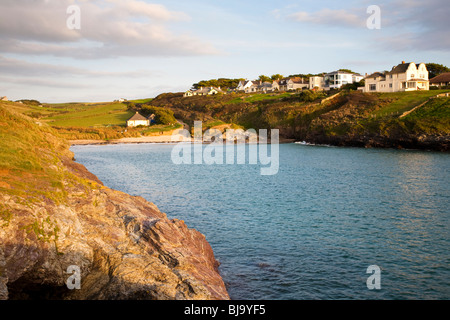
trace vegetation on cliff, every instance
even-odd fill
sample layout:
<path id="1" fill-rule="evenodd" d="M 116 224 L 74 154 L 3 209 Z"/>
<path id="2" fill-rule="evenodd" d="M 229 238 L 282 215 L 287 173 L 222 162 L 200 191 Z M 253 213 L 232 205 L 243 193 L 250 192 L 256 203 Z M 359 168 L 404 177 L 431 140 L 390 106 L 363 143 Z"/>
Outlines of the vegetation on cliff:
<path id="1" fill-rule="evenodd" d="M 246 128 L 263 129 L 278 128 L 282 137 L 318 143 L 325 143 L 343 145 L 390 147 L 427 148 L 441 150 L 449 150 L 450 118 L 448 112 L 450 104 L 450 97 L 432 98 L 448 91 L 442 90 L 388 93 L 362 93 L 358 91 L 342 91 L 332 99 L 326 99 L 333 96 L 336 92 L 328 94 L 306 90 L 296 93 L 238 94 L 211 96 L 184 97 L 180 94 L 162 94 L 151 101 L 152 105 L 172 109 L 176 117 L 191 125 L 194 120 L 209 121 L 213 119 L 219 119 L 225 122 L 240 125 Z M 402 115 L 420 105 L 423 105 L 403 118 Z"/>
<path id="2" fill-rule="evenodd" d="M 38 106 L 34 103 L 21 105 L 19 111 L 51 125 L 68 139 L 98 139 L 105 140 L 158 134 L 171 131 L 182 126 L 175 120 L 180 120 L 192 127 L 194 121 L 203 121 L 204 129 L 218 125 L 223 129 L 240 127 L 245 128 L 263 129 L 278 128 L 282 138 L 339 145 L 420 148 L 439 150 L 448 150 L 449 122 L 448 111 L 449 97 L 430 99 L 449 90 L 440 90 L 388 93 L 362 93 L 349 87 L 341 91 L 325 92 L 305 90 L 297 92 L 261 93 L 249 94 L 238 93 L 201 96 L 183 97 L 183 93 L 164 93 L 154 98 L 131 101 L 125 103 L 81 104 L 63 104 Z M 125 117 L 137 110 L 146 116 L 153 113 L 160 124 L 147 128 L 125 128 Z M 401 116 L 406 112 L 411 112 L 408 116 Z M 336 93 L 340 94 L 330 100 Z"/>

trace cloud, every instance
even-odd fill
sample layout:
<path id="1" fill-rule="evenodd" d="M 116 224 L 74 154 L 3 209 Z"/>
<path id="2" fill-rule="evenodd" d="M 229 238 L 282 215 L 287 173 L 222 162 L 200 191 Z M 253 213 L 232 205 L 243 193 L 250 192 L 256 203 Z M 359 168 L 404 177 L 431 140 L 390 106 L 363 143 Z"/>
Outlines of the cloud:
<path id="1" fill-rule="evenodd" d="M 359 15 L 342 9 L 334 10 L 326 8 L 319 11 L 311 13 L 303 11 L 300 11 L 289 15 L 289 18 L 299 22 L 316 24 L 320 25 L 338 27 L 364 27 L 366 19 L 363 14 Z"/>
<path id="2" fill-rule="evenodd" d="M 387 47 L 397 50 L 429 50 L 446 51 L 450 49 L 450 39 L 447 32 L 450 28 L 450 7 L 447 0 L 430 0 L 426 1 L 410 0 L 398 0 L 391 3 L 387 3 L 384 10 L 382 11 L 382 15 L 385 13 L 389 18 L 389 24 L 390 30 L 397 30 L 384 39 L 381 39 Z"/>
<path id="3" fill-rule="evenodd" d="M 35 0 L 31 2 L 26 0 L 1 0 L 0 5 L 0 30 L 1 52 L 28 54 L 43 54 L 84 59 L 92 59 L 123 56 L 179 56 L 208 55 L 219 54 L 218 50 L 210 44 L 186 33 L 182 34 L 176 34 L 170 30 L 171 23 L 188 23 L 190 17 L 182 12 L 172 11 L 159 4 L 153 4 L 135 0 L 81 0 L 77 2 L 70 0 Z M 70 15 L 66 11 L 68 6 L 76 3 L 80 6 L 81 30 L 72 30 L 67 27 L 66 22 Z"/>
<path id="4" fill-rule="evenodd" d="M 10 78 L 21 76 L 38 77 L 42 80 L 43 77 L 90 77 L 119 77 L 123 78 L 130 77 L 134 78 L 141 77 L 147 77 L 150 75 L 158 75 L 157 72 L 142 69 L 138 70 L 122 71 L 107 71 L 91 70 L 80 68 L 64 65 L 57 65 L 42 63 L 31 63 L 27 61 L 0 56 L 0 74 L 10 76 Z"/>

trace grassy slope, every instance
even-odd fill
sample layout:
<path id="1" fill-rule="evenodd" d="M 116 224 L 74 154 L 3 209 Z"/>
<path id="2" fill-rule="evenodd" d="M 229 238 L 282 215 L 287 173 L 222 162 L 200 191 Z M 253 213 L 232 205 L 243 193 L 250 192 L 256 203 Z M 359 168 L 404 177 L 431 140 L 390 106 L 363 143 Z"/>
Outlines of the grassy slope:
<path id="1" fill-rule="evenodd" d="M 75 140 L 79 139 L 100 140 L 104 140 L 117 139 L 125 137 L 138 137 L 144 135 L 153 135 L 163 132 L 168 132 L 181 126 L 179 124 L 171 125 L 154 125 L 149 128 L 125 128 L 126 121 L 135 113 L 127 109 L 127 105 L 122 103 L 115 102 L 95 103 L 68 103 L 36 105 L 7 102 L 8 107 L 16 112 L 24 114 L 40 121 L 47 123 L 56 129 L 64 138 Z M 141 99 L 136 101 L 148 103 L 152 99 Z"/>
<path id="2" fill-rule="evenodd" d="M 26 201 L 30 203 L 44 199 L 48 199 L 56 203 L 64 202 L 67 196 L 68 183 L 76 184 L 81 183 L 88 185 L 89 183 L 61 169 L 61 158 L 71 159 L 73 155 L 68 149 L 68 143 L 63 139 L 58 137 L 58 133 L 50 127 L 44 124 L 40 124 L 34 120 L 14 110 L 15 109 L 21 110 L 21 106 L 10 103 L 0 102 L 0 192 L 15 197 L 19 197 L 20 201 Z"/>
<path id="3" fill-rule="evenodd" d="M 53 107 L 53 110 L 59 111 L 62 113 L 46 118 L 52 126 L 90 127 L 95 126 L 124 125 L 127 119 L 128 119 L 133 115 L 133 111 L 128 111 L 126 105 L 119 103 L 107 103 L 101 104 L 84 105 L 78 108 L 76 104 L 68 107 Z"/>

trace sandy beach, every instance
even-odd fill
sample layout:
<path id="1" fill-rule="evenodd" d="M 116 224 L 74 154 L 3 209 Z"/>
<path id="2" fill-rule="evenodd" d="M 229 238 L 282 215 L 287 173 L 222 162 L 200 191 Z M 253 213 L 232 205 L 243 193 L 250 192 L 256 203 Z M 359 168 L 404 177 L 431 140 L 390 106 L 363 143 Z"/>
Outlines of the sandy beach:
<path id="1" fill-rule="evenodd" d="M 158 136 L 147 136 L 139 137 L 125 138 L 110 140 L 69 140 L 70 145 L 94 145 L 115 144 L 141 143 L 176 143 L 184 141 L 192 141 L 192 139 L 187 140 L 187 138 L 181 135 L 162 135 Z"/>

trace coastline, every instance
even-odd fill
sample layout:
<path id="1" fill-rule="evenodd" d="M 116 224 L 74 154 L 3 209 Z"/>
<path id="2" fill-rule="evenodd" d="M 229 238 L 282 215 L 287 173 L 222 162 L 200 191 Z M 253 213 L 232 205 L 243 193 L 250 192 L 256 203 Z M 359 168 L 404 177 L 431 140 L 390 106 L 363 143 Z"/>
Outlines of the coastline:
<path id="1" fill-rule="evenodd" d="M 82 145 L 104 145 L 127 144 L 141 144 L 145 143 L 158 144 L 175 144 L 181 142 L 194 142 L 193 138 L 190 138 L 189 140 L 182 136 L 181 135 L 179 139 L 175 139 L 171 136 L 147 136 L 149 137 L 129 138 L 125 138 L 110 140 L 67 140 L 71 146 Z M 293 143 L 297 141 L 296 139 L 280 138 L 279 141 L 280 144 L 287 143 Z M 206 141 L 204 144 L 208 144 Z"/>
<path id="2" fill-rule="evenodd" d="M 219 263 L 215 258 L 212 248 L 202 233 L 187 226 L 184 221 L 170 218 L 155 205 L 141 197 L 130 195 L 107 187 L 82 165 L 74 161 L 74 155 L 67 141 L 54 134 L 52 129 L 38 124 L 21 114 L 0 107 L 0 120 L 11 123 L 8 127 L 0 125 L 0 132 L 7 138 L 0 141 L 3 150 L 10 150 L 18 144 L 21 148 L 19 153 L 8 152 L 4 155 L 9 161 L 0 173 L 2 180 L 0 195 L 0 300 L 58 299 L 65 300 L 228 300 L 229 296 L 224 282 L 218 270 Z M 79 268 L 80 290 L 71 290 L 66 281 L 71 267 Z"/>

